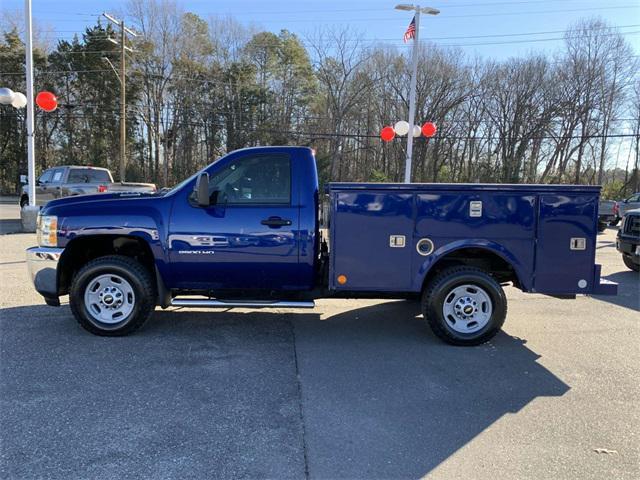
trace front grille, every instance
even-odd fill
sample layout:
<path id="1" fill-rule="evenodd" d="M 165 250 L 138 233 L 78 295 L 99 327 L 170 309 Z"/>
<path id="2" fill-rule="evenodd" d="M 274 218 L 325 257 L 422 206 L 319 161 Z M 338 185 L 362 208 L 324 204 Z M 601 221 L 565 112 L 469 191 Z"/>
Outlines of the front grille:
<path id="1" fill-rule="evenodd" d="M 624 233 L 635 236 L 640 236 L 640 215 L 627 215 L 627 218 L 625 220 Z"/>

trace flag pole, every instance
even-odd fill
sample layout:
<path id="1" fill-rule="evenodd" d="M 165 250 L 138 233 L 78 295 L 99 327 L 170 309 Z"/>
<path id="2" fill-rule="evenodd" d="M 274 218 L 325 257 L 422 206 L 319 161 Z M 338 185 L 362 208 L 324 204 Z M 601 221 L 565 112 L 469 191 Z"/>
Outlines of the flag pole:
<path id="1" fill-rule="evenodd" d="M 415 114 L 416 88 L 417 78 L 418 51 L 419 43 L 420 6 L 418 4 L 416 7 L 415 20 L 415 33 L 412 54 L 412 71 L 410 85 L 409 110 L 409 131 L 407 137 L 407 145 L 405 167 L 404 183 L 411 183 L 412 163 L 413 137 Z"/>

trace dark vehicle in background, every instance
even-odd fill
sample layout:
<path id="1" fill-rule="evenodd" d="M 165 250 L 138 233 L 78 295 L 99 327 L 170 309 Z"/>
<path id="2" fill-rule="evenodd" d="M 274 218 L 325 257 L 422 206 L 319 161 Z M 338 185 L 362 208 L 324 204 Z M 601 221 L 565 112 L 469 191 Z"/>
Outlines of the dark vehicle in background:
<path id="1" fill-rule="evenodd" d="M 111 172 L 105 168 L 85 166 L 60 166 L 45 170 L 36 182 L 36 205 L 43 205 L 52 200 L 64 197 L 101 193 L 156 193 L 156 186 L 151 183 L 114 182 Z M 23 185 L 20 197 L 20 206 L 28 205 L 28 185 Z"/>
<path id="2" fill-rule="evenodd" d="M 619 208 L 618 206 L 618 202 L 611 200 L 600 200 L 598 204 L 598 231 L 601 232 L 605 230 L 607 226 L 613 226 L 617 225 L 619 221 L 618 212 Z"/>
<path id="3" fill-rule="evenodd" d="M 617 235 L 616 246 L 617 250 L 622 254 L 623 261 L 628 268 L 636 272 L 640 271 L 640 209 L 630 210 L 624 215 L 619 231 Z"/>
<path id="4" fill-rule="evenodd" d="M 621 219 L 628 211 L 638 209 L 640 208 L 640 192 L 636 192 L 626 199 L 619 202 L 618 219 Z"/>

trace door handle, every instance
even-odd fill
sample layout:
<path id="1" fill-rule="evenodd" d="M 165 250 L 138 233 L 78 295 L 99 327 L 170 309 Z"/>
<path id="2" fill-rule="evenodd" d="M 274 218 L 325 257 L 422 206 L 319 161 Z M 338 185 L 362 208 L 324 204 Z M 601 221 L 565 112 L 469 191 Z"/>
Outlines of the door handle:
<path id="1" fill-rule="evenodd" d="M 281 217 L 276 216 L 272 216 L 267 219 L 262 220 L 260 224 L 265 225 L 271 228 L 278 228 L 284 226 L 289 226 L 292 224 L 291 220 L 286 219 L 282 219 Z"/>

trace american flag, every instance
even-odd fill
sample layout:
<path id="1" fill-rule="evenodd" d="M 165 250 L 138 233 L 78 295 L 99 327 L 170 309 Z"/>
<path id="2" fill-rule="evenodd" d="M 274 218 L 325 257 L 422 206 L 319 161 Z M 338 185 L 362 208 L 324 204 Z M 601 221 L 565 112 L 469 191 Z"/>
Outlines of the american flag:
<path id="1" fill-rule="evenodd" d="M 415 30 L 416 32 L 415 23 L 415 16 L 414 16 L 407 29 L 403 37 L 404 43 L 407 43 L 409 39 L 414 39 L 415 37 Z"/>

